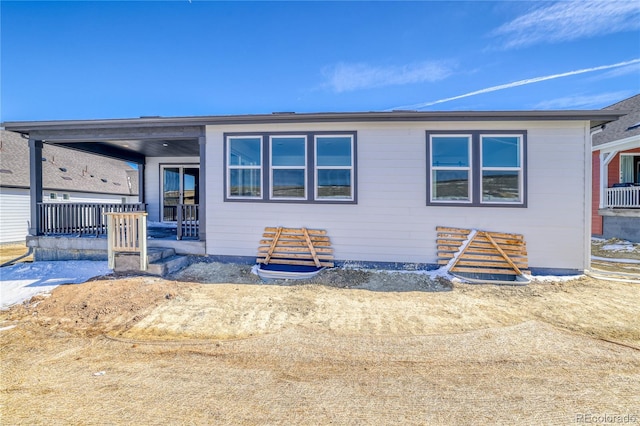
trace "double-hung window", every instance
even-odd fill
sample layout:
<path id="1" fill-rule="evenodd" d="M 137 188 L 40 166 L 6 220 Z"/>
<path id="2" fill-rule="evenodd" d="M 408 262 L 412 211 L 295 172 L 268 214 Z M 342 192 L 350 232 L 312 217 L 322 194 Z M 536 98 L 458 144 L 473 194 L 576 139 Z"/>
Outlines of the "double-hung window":
<path id="1" fill-rule="evenodd" d="M 482 203 L 522 203 L 523 190 L 522 143 L 522 135 L 481 135 L 480 139 L 481 147 L 481 166 L 482 172 L 481 183 Z"/>
<path id="2" fill-rule="evenodd" d="M 315 141 L 315 169 L 316 173 L 315 200 L 354 200 L 353 185 L 354 159 L 353 152 L 353 138 L 351 135 L 341 136 L 316 136 Z"/>
<path id="3" fill-rule="evenodd" d="M 447 132 L 427 131 L 427 160 L 428 164 L 427 183 L 427 205 L 457 205 L 497 207 L 501 206 L 526 207 L 526 131 L 477 131 Z"/>
<path id="4" fill-rule="evenodd" d="M 307 144 L 305 136 L 270 136 L 270 158 L 271 172 L 270 199 L 301 199 L 303 200 L 307 198 L 306 170 L 307 158 L 306 152 Z"/>
<path id="5" fill-rule="evenodd" d="M 472 153 L 471 148 L 471 135 L 435 135 L 430 138 L 431 166 L 431 201 L 450 201 L 468 203 L 472 201 L 471 194 L 472 187 L 471 164 Z"/>
<path id="6" fill-rule="evenodd" d="M 277 133 L 229 134 L 225 135 L 225 177 L 226 183 L 225 200 L 230 201 L 350 203 L 356 203 L 356 132 L 302 132 L 300 133 Z"/>
<path id="7" fill-rule="evenodd" d="M 263 193 L 262 188 L 262 137 L 231 137 L 227 139 L 227 197 L 231 199 L 235 198 L 246 199 L 260 199 Z"/>

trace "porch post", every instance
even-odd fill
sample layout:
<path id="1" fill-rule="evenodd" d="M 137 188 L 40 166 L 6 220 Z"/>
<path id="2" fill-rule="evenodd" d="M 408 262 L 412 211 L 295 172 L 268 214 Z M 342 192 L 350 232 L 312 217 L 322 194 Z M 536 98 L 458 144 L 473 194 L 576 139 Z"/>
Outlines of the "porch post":
<path id="1" fill-rule="evenodd" d="M 199 198 L 198 202 L 199 206 L 198 225 L 199 241 L 206 241 L 206 214 L 207 216 L 206 203 L 207 196 L 206 187 L 206 136 L 201 136 L 198 138 L 199 146 L 199 160 L 200 164 L 199 173 Z"/>
<path id="2" fill-rule="evenodd" d="M 145 165 L 143 164 L 138 164 L 138 202 L 141 203 L 145 203 L 146 194 L 145 193 L 145 182 L 144 178 L 145 174 Z"/>
<path id="3" fill-rule="evenodd" d="M 40 224 L 39 219 L 38 204 L 42 202 L 43 198 L 42 157 L 43 142 L 40 140 L 36 140 L 30 137 L 29 140 L 30 177 L 30 218 L 29 235 L 35 236 L 40 234 Z"/>
<path id="4" fill-rule="evenodd" d="M 613 160 L 618 151 L 614 151 L 607 153 L 603 153 L 601 150 L 600 155 L 600 193 L 599 208 L 601 209 L 605 207 L 606 190 L 608 186 L 608 167 L 609 163 Z"/>

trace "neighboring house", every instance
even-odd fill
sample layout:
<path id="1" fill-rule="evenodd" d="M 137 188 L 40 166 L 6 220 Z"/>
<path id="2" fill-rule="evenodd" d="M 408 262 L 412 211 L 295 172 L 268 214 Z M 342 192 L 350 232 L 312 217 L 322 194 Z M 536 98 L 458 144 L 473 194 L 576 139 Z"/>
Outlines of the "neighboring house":
<path id="1" fill-rule="evenodd" d="M 42 201 L 48 203 L 134 203 L 138 201 L 138 172 L 125 162 L 52 145 L 48 145 L 43 149 L 42 162 L 43 174 Z M 30 172 L 28 139 L 23 138 L 20 134 L 0 129 L 0 243 L 19 241 L 24 241 L 28 231 L 30 212 Z"/>
<path id="2" fill-rule="evenodd" d="M 616 121 L 605 125 L 601 132 L 593 135 L 592 158 L 593 170 L 592 235 L 608 238 L 620 238 L 640 243 L 640 94 L 605 108 L 605 110 L 618 111 L 626 114 Z"/>
<path id="3" fill-rule="evenodd" d="M 31 165 L 35 165 L 33 184 L 38 185 L 38 164 L 42 164 L 43 145 L 52 144 L 98 153 L 138 164 L 145 182 L 139 187 L 151 221 L 174 223 L 184 204 L 196 208 L 198 241 L 173 241 L 177 252 L 206 254 L 212 260 L 254 262 L 265 226 L 303 227 L 327 230 L 337 262 L 357 262 L 362 265 L 392 267 L 410 263 L 429 268 L 437 264 L 436 226 L 445 226 L 524 234 L 527 246 L 530 269 L 535 273 L 577 273 L 589 268 L 591 211 L 591 130 L 624 115 L 614 110 L 589 111 L 511 111 L 421 112 L 409 111 L 349 113 L 283 113 L 252 115 L 64 121 L 7 122 L 5 128 L 29 136 Z M 51 243 L 44 230 L 32 225 L 30 243 L 36 247 Z M 34 206 L 31 214 L 37 226 L 39 214 Z M 35 190 L 32 206 L 40 201 Z M 83 238 L 68 238 L 66 245 Z"/>

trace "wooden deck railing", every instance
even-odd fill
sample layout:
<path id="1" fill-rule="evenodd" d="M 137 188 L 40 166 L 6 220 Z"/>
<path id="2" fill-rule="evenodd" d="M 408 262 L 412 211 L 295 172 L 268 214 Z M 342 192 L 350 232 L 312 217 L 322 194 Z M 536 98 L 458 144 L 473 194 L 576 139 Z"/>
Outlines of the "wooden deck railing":
<path id="1" fill-rule="evenodd" d="M 180 240 L 185 237 L 192 237 L 199 238 L 199 204 L 179 204 L 177 210 L 177 239 Z"/>
<path id="2" fill-rule="evenodd" d="M 632 186 L 630 187 L 625 187 L 607 188 L 605 194 L 605 208 L 640 208 L 640 186 Z"/>
<path id="3" fill-rule="evenodd" d="M 106 213 L 108 230 L 107 234 L 108 244 L 108 264 L 110 269 L 114 269 L 115 265 L 115 252 L 139 253 L 140 259 L 140 271 L 146 271 L 148 266 L 147 247 L 147 212 L 137 211 L 135 212 L 112 212 Z"/>
<path id="4" fill-rule="evenodd" d="M 146 211 L 145 204 L 141 203 L 56 203 L 38 203 L 39 234 L 43 235 L 62 234 L 99 235 L 107 235 L 107 224 L 104 215 L 109 212 L 123 212 Z"/>

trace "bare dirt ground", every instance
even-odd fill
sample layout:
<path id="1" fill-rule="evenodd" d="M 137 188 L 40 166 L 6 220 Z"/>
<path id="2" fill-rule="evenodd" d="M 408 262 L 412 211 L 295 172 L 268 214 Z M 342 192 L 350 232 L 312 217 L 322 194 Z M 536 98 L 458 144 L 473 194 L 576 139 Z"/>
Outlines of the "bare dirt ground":
<path id="1" fill-rule="evenodd" d="M 0 264 L 10 261 L 23 255 L 28 252 L 28 248 L 26 247 L 24 241 L 19 243 L 8 243 L 0 244 Z M 31 255 L 21 260 L 24 261 L 33 261 L 33 256 Z"/>
<path id="2" fill-rule="evenodd" d="M 640 424 L 640 288 L 637 284 L 602 281 L 587 276 L 573 281 L 537 282 L 524 286 L 469 285 L 423 275 L 342 270 L 325 271 L 311 283 L 286 282 L 263 284 L 243 265 L 195 264 L 168 280 L 152 277 L 123 277 L 57 287 L 49 297 L 40 296 L 0 314 L 0 327 L 12 327 L 0 331 L 2 374 L 0 382 L 0 424 L 355 424 L 574 424 L 580 415 L 620 415 Z"/>

